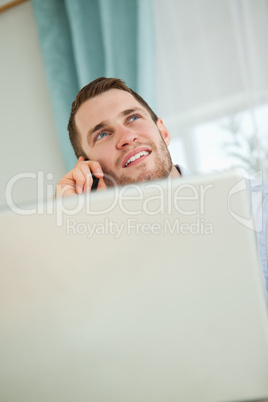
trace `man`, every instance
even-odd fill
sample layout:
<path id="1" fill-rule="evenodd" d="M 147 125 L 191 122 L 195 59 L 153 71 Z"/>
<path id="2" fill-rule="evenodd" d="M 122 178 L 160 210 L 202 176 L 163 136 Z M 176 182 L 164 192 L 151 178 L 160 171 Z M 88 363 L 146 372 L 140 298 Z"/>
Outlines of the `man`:
<path id="1" fill-rule="evenodd" d="M 168 147 L 170 140 L 170 136 L 161 119 L 157 117 L 148 105 L 139 95 L 129 88 L 120 79 L 100 77 L 81 89 L 73 103 L 68 126 L 70 139 L 78 160 L 74 168 L 63 177 L 58 183 L 56 193 L 57 197 L 90 192 L 93 184 L 92 174 L 99 179 L 97 190 L 104 189 L 108 186 L 121 185 L 136 182 L 165 178 L 169 176 L 174 177 L 180 176 L 180 169 L 172 164 Z"/>
<path id="2" fill-rule="evenodd" d="M 60 197 L 83 193 L 88 193 L 92 190 L 93 182 L 92 173 L 98 180 L 97 191 L 112 186 L 178 176 L 181 176 L 181 168 L 173 165 L 168 148 L 170 136 L 161 119 L 156 116 L 149 106 L 139 95 L 129 88 L 119 79 L 101 77 L 91 82 L 79 92 L 72 106 L 68 127 L 71 142 L 78 160 L 74 168 L 63 177 L 57 184 L 56 196 Z M 266 229 L 268 225 L 268 213 L 266 208 L 263 215 L 265 219 L 262 232 L 258 234 L 258 241 L 261 265 L 268 295 L 268 278 L 266 244 Z"/>

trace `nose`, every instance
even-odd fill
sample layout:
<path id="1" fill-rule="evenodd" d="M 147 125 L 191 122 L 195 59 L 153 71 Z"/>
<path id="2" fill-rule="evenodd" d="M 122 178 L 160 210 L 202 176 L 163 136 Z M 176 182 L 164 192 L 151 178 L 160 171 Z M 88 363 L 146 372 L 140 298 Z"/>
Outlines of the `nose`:
<path id="1" fill-rule="evenodd" d="M 138 136 L 135 132 L 124 126 L 120 126 L 117 130 L 117 141 L 116 145 L 118 149 L 123 149 L 123 148 L 128 146 L 129 145 L 133 145 L 133 141 L 134 142 L 137 140 Z"/>

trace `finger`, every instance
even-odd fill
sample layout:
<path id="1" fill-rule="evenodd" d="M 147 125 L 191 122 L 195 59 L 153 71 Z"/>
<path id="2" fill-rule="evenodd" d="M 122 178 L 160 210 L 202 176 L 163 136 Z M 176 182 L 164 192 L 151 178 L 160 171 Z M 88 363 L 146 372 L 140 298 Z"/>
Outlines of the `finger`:
<path id="1" fill-rule="evenodd" d="M 84 186 L 84 190 L 87 194 L 88 193 L 92 190 L 93 183 L 94 183 L 92 175 L 94 175 L 98 180 L 99 178 L 98 183 L 101 178 L 103 178 L 104 173 L 103 172 L 100 163 L 96 161 L 87 161 L 82 164 L 79 165 L 83 171 L 87 178 L 86 183 Z M 103 188 L 106 188 L 105 183 L 104 183 L 99 187 Z M 88 171 L 85 169 L 89 168 L 90 170 Z M 89 176 L 89 172 L 91 172 L 90 174 Z"/>
<path id="2" fill-rule="evenodd" d="M 90 192 L 92 186 L 93 180 L 91 172 L 89 165 L 84 163 L 80 163 L 77 167 L 83 174 L 85 178 L 84 184 L 83 185 L 82 192 Z"/>
<path id="3" fill-rule="evenodd" d="M 79 193 L 85 192 L 87 193 L 91 191 L 93 180 L 91 172 L 99 179 L 103 177 L 104 174 L 101 167 L 100 163 L 97 161 L 85 161 L 84 157 L 80 156 L 78 160 L 76 165 L 73 171 L 73 177 L 76 182 L 76 192 Z M 106 186 L 104 182 L 103 182 L 100 187 L 102 188 L 106 188 Z M 79 169 L 82 174 L 82 175 L 78 173 Z"/>
<path id="4" fill-rule="evenodd" d="M 104 181 L 103 177 L 102 176 L 99 180 L 98 187 L 97 186 L 97 191 L 100 190 L 106 189 L 107 187 L 107 186 Z"/>
<path id="5" fill-rule="evenodd" d="M 83 192 L 83 189 L 86 181 L 86 177 L 80 168 L 79 169 L 78 167 L 73 169 L 73 179 L 75 182 L 75 183 L 76 192 L 79 194 Z"/>
<path id="6" fill-rule="evenodd" d="M 99 178 L 103 177 L 103 173 L 100 163 L 97 161 L 87 161 L 85 162 L 89 164 L 90 169 L 95 176 Z"/>

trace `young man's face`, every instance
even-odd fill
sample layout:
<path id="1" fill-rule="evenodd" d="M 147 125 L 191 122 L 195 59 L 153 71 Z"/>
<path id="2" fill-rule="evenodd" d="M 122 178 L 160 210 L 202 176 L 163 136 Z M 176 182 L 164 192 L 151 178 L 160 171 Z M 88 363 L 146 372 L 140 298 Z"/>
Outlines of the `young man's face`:
<path id="1" fill-rule="evenodd" d="M 99 162 L 104 173 L 104 179 L 108 185 L 113 185 L 114 180 L 117 184 L 124 184 L 167 177 L 170 173 L 172 169 L 172 163 L 167 146 L 170 141 L 170 136 L 162 121 L 158 119 L 157 124 L 154 123 L 148 111 L 129 93 L 125 91 L 117 89 L 111 89 L 93 98 L 89 99 L 80 106 L 76 114 L 75 119 L 76 126 L 80 134 L 82 147 L 90 160 Z M 112 181 L 108 179 L 112 176 Z"/>

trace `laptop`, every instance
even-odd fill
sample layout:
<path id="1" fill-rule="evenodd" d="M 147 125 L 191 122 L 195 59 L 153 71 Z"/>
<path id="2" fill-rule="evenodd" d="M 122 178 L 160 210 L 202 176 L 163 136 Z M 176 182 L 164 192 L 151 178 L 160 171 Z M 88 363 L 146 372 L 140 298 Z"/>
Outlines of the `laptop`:
<path id="1" fill-rule="evenodd" d="M 268 399 L 268 330 L 267 309 L 256 244 L 257 227 L 252 218 L 249 195 L 244 189 L 244 179 L 239 169 L 216 174 L 142 183 L 70 198 L 19 207 L 1 214 L 0 315 L 0 400 L 12 402 L 92 401 L 96 402 L 229 401 L 248 401 Z"/>

